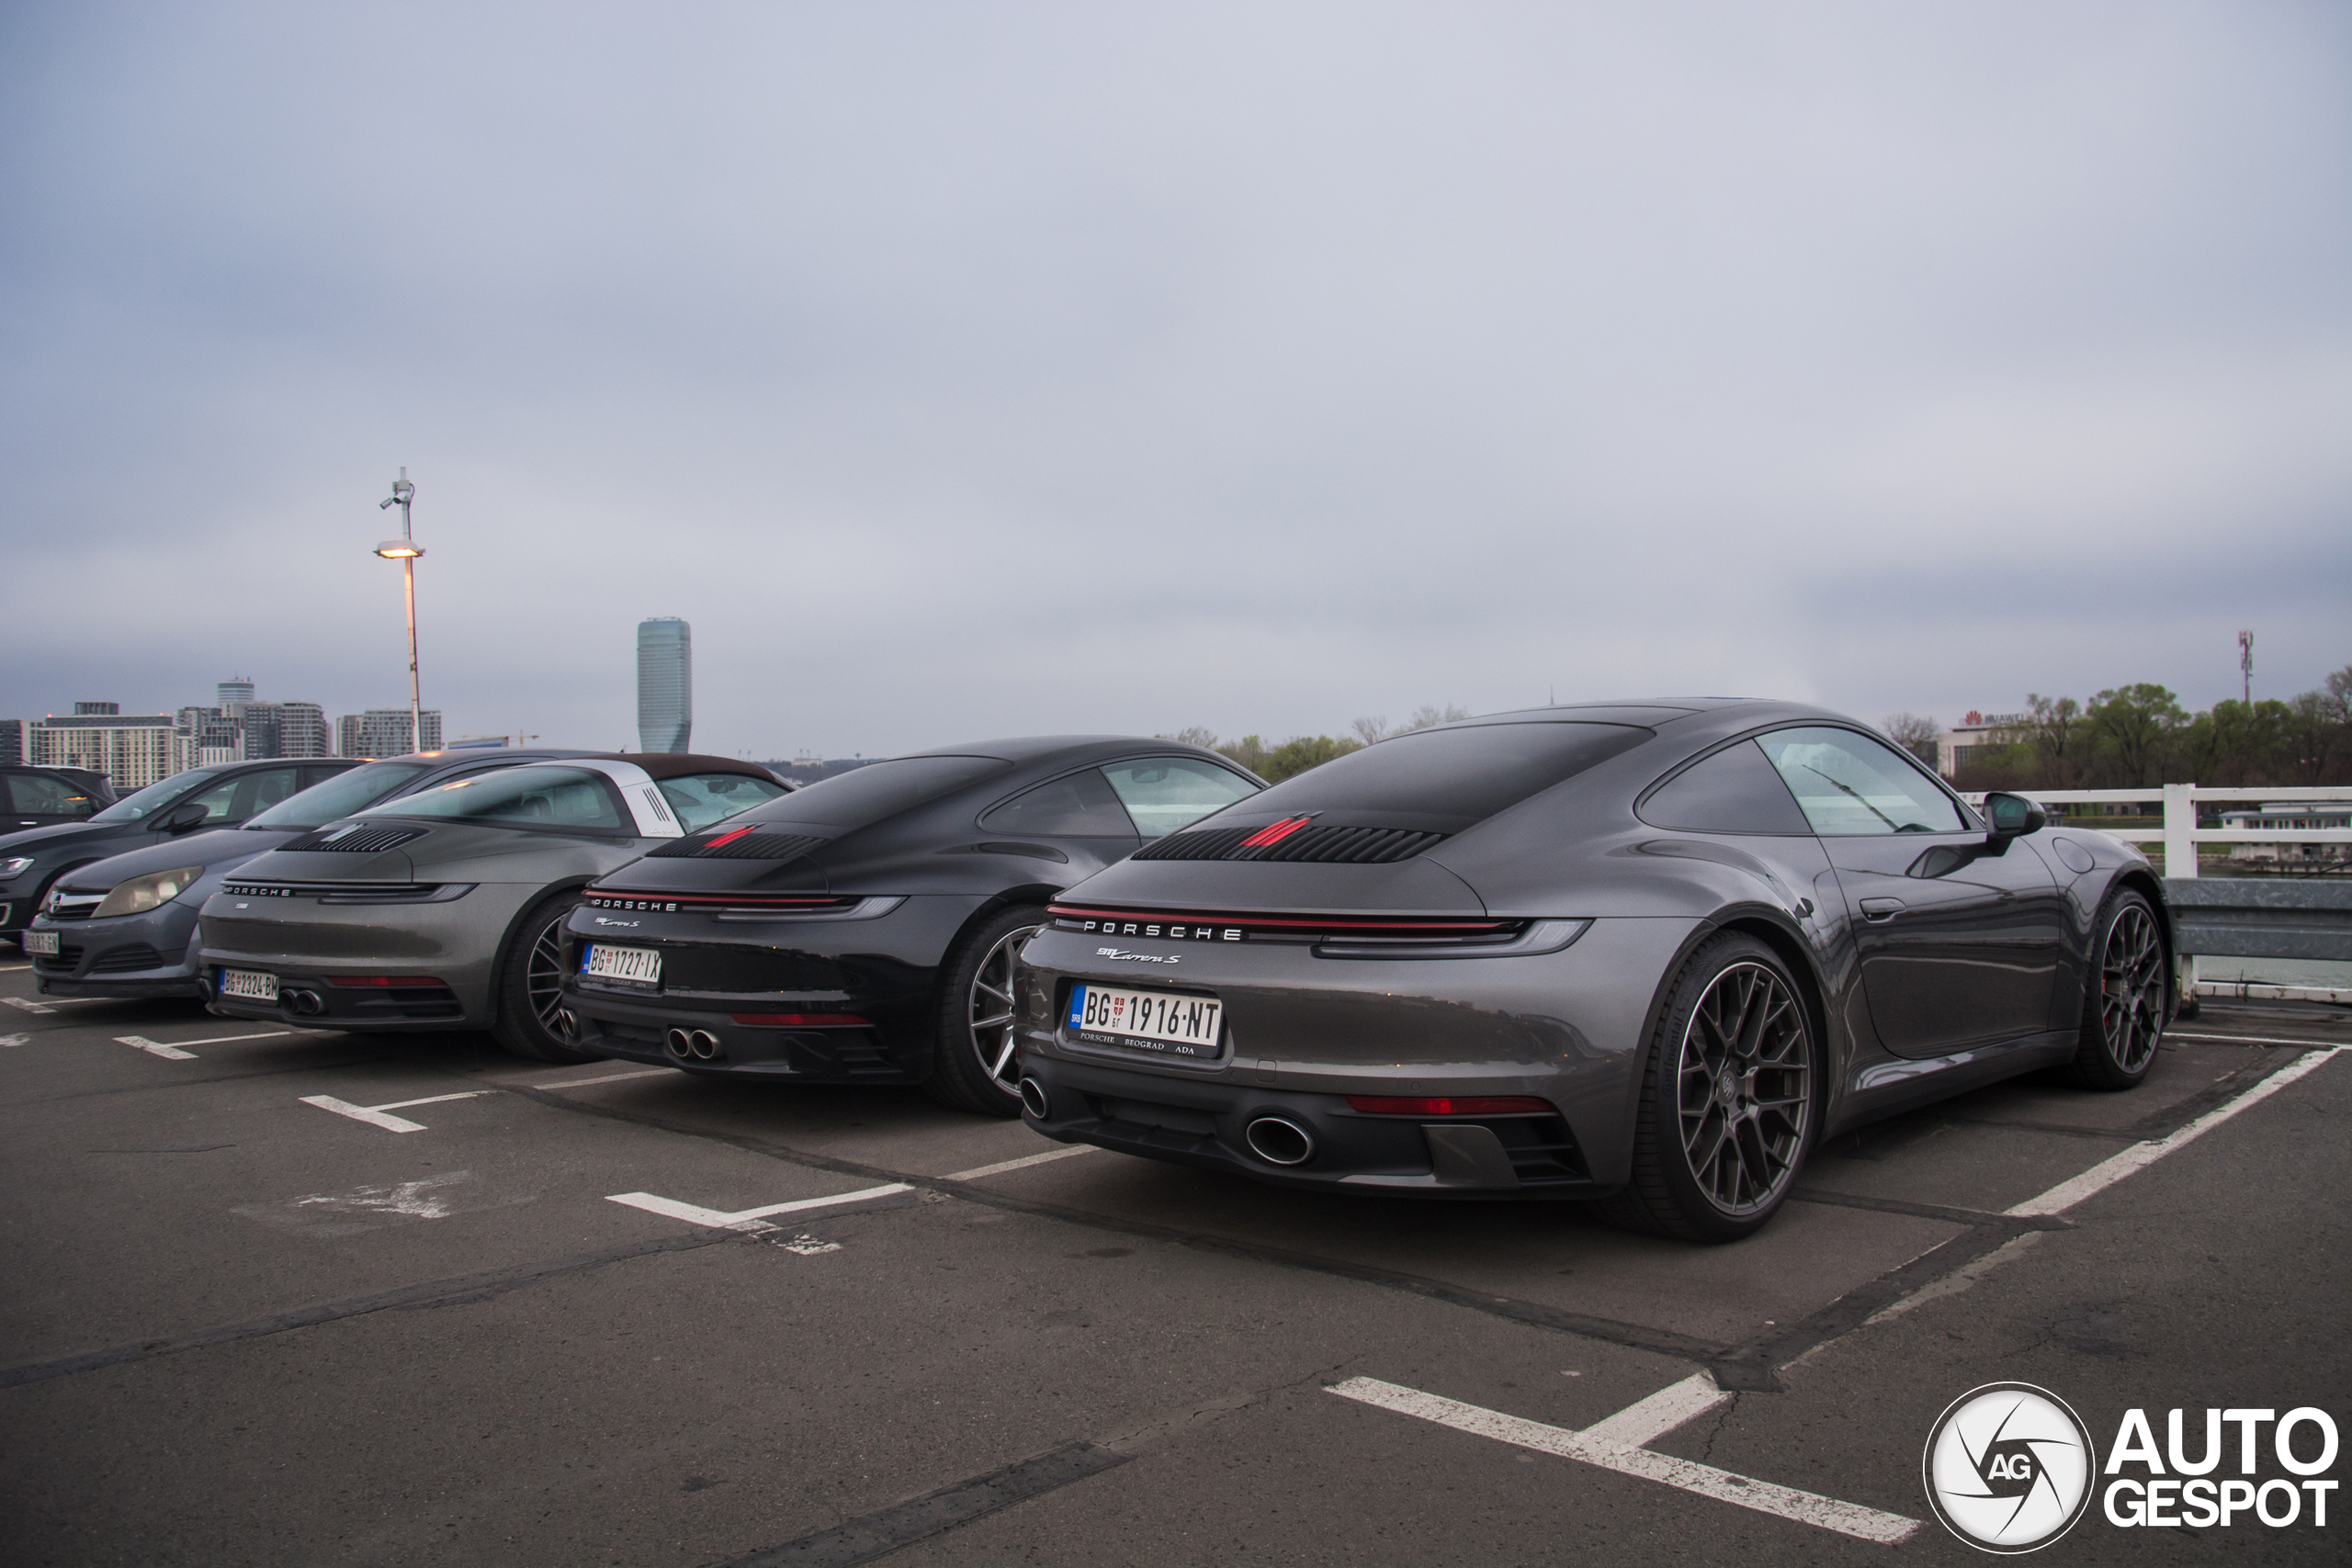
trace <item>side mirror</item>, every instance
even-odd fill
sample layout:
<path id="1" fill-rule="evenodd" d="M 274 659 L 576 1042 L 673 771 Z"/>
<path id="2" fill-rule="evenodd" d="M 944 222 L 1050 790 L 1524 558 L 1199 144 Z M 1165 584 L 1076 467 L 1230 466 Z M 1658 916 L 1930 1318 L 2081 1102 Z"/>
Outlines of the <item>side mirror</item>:
<path id="1" fill-rule="evenodd" d="M 209 814 L 205 807 L 197 803 L 187 803 L 175 808 L 155 824 L 157 829 L 175 836 L 190 830 L 203 824 L 208 818 Z"/>
<path id="2" fill-rule="evenodd" d="M 2010 840 L 2038 832 L 2047 825 L 2047 815 L 2041 806 L 2027 797 L 2005 791 L 1987 794 L 1984 812 L 1990 826 L 1988 843 L 2005 844 Z"/>

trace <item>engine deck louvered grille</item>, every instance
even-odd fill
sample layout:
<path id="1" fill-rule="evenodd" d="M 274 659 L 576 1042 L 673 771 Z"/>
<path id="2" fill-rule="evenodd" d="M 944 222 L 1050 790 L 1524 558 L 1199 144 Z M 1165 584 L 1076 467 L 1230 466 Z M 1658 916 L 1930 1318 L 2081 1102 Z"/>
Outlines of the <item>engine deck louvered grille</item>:
<path id="1" fill-rule="evenodd" d="M 1256 861 L 1328 863 L 1388 864 L 1413 857 L 1443 840 L 1448 835 L 1439 832 L 1371 827 L 1307 827 L 1264 846 L 1248 847 L 1244 841 L 1265 831 L 1245 827 L 1207 829 L 1174 834 L 1136 852 L 1134 860 L 1208 861 Z"/>
<path id="2" fill-rule="evenodd" d="M 647 858 L 795 859 L 825 840 L 817 836 L 735 830 L 671 842 L 650 852 Z"/>
<path id="3" fill-rule="evenodd" d="M 429 829 L 372 828 L 363 826 L 322 830 L 305 835 L 281 847 L 286 852 L 317 852 L 370 853 L 390 849 L 423 836 Z"/>

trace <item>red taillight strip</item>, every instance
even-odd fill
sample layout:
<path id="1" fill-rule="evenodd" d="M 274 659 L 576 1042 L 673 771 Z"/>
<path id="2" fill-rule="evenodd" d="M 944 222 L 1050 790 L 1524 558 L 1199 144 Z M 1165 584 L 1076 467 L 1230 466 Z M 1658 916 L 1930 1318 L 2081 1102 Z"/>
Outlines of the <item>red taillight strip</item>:
<path id="1" fill-rule="evenodd" d="M 399 976 L 331 976 L 328 983 L 334 987 L 446 987 L 446 981 L 434 977 Z"/>
<path id="2" fill-rule="evenodd" d="M 1283 819 L 1261 829 L 1240 840 L 1238 849 L 1270 847 L 1308 826 L 1312 819 L 1310 816 L 1300 816 Z"/>
<path id="3" fill-rule="evenodd" d="M 1511 930 L 1519 922 L 1459 919 L 1415 921 L 1369 920 L 1341 917 L 1311 919 L 1247 915 L 1204 915 L 1182 911 L 1110 909 L 1056 905 L 1049 906 L 1048 914 L 1056 918 L 1107 918 L 1124 921 L 1142 921 L 1343 931 L 1424 931 L 1463 934 L 1492 933 Z"/>
<path id="4" fill-rule="evenodd" d="M 746 826 L 714 838 L 696 847 L 697 851 L 715 849 L 757 831 L 756 826 Z"/>
<path id="5" fill-rule="evenodd" d="M 744 1026 L 775 1028 L 854 1027 L 871 1027 L 869 1021 L 857 1015 L 824 1013 L 738 1013 L 729 1014 L 733 1022 Z"/>
<path id="6" fill-rule="evenodd" d="M 1556 1108 L 1547 1100 L 1531 1097 L 1381 1097 L 1347 1095 L 1350 1109 L 1367 1114 L 1433 1116 L 1520 1114 L 1556 1114 Z"/>

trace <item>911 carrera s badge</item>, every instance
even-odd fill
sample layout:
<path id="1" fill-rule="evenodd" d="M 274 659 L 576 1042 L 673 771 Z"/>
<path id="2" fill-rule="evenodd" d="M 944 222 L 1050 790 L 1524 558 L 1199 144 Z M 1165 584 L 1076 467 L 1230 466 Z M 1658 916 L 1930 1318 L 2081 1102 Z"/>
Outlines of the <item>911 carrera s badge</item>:
<path id="1" fill-rule="evenodd" d="M 1173 964 L 1180 962 L 1180 956 L 1171 954 L 1156 954 L 1133 952 L 1112 947 L 1101 947 L 1096 950 L 1096 956 L 1114 961 L 1139 962 Z"/>

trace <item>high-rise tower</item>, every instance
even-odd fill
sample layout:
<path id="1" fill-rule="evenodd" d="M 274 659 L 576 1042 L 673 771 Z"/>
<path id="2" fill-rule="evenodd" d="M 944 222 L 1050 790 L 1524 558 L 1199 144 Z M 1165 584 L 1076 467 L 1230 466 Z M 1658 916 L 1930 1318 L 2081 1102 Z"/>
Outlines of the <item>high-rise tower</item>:
<path id="1" fill-rule="evenodd" d="M 640 622 L 638 630 L 638 719 L 640 750 L 650 752 L 681 752 L 687 751 L 692 724 L 691 673 L 691 629 L 688 622 L 677 617 L 654 617 Z"/>

